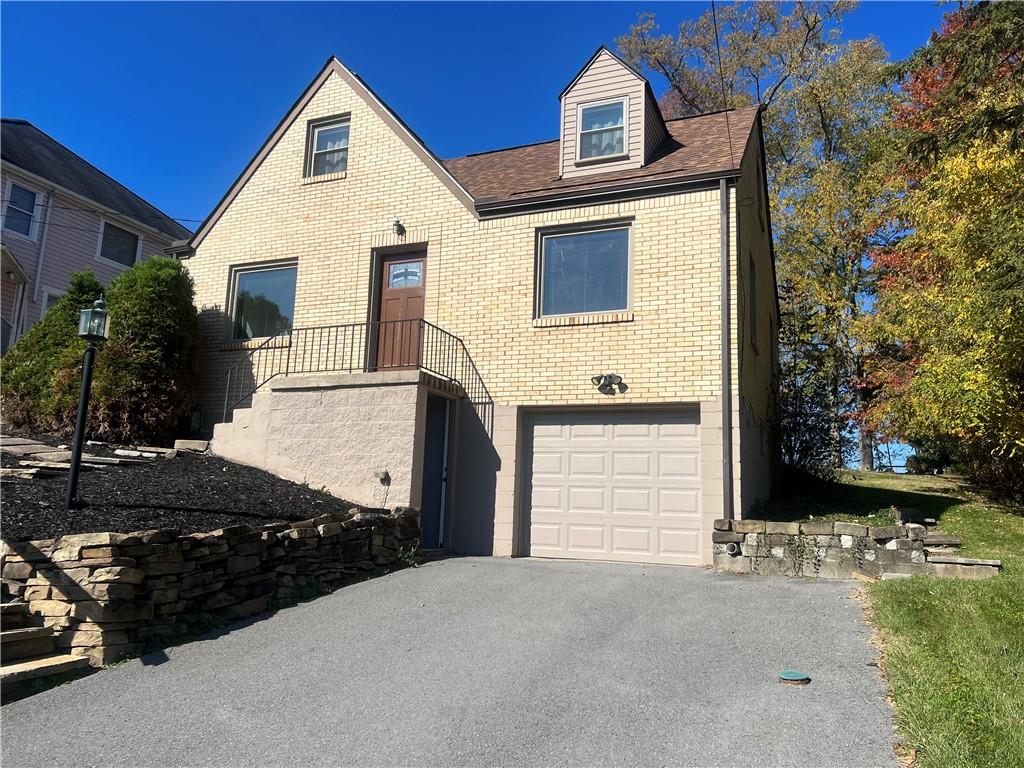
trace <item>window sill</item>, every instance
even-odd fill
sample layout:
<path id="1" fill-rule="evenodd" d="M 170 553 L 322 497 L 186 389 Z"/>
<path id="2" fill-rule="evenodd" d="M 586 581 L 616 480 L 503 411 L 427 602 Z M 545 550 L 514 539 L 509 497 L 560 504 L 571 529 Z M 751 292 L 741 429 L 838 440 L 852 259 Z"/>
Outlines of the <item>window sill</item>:
<path id="1" fill-rule="evenodd" d="M 595 313 L 541 317 L 533 319 L 533 327 L 538 328 L 576 326 L 629 322 L 634 322 L 634 313 L 630 311 L 619 311 L 615 312 Z"/>
<path id="2" fill-rule="evenodd" d="M 99 254 L 94 257 L 97 262 L 123 270 L 131 269 L 134 266 L 139 263 L 138 257 L 133 264 L 129 265 L 104 257 Z"/>
<path id="3" fill-rule="evenodd" d="M 324 174 L 313 176 L 304 176 L 302 179 L 302 184 L 303 186 L 343 179 L 347 178 L 347 171 L 335 172 L 337 173 Z"/>
<path id="4" fill-rule="evenodd" d="M 37 244 L 37 237 L 33 236 L 25 235 L 15 230 L 4 227 L 3 232 L 5 237 L 13 236 L 17 239 L 30 243 L 34 245 Z M 31 235 L 37 235 L 34 231 Z"/>
<path id="5" fill-rule="evenodd" d="M 630 159 L 629 153 L 620 153 L 620 154 L 596 157 L 595 158 L 577 159 L 574 164 L 577 167 L 583 167 L 626 160 Z"/>

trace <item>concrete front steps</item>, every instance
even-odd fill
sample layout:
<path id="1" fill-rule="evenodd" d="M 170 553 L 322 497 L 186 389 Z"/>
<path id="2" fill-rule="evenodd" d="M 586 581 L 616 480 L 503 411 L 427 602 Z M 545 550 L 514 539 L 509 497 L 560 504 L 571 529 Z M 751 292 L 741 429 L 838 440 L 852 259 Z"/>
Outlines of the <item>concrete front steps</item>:
<path id="1" fill-rule="evenodd" d="M 56 652 L 54 631 L 51 627 L 33 626 L 33 619 L 25 603 L 12 602 L 0 604 L 0 686 L 5 698 L 20 692 L 21 684 L 33 679 L 48 678 L 57 681 L 79 671 L 89 669 L 89 661 L 87 657 Z"/>

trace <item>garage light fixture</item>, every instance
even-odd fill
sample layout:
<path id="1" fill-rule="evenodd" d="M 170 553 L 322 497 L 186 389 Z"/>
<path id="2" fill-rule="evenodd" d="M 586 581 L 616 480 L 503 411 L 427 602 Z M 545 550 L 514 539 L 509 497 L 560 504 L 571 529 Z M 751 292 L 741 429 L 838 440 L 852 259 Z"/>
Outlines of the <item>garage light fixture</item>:
<path id="1" fill-rule="evenodd" d="M 622 377 L 614 373 L 609 373 L 605 374 L 599 374 L 592 377 L 591 382 L 598 390 L 604 394 L 614 394 L 617 388 L 619 392 L 625 392 L 626 387 L 622 382 Z"/>

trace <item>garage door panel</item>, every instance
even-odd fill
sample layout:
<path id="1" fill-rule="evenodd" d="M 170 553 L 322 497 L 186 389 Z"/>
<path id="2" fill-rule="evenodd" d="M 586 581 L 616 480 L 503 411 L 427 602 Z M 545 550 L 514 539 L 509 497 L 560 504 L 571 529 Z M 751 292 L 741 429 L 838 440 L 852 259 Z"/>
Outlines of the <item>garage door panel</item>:
<path id="1" fill-rule="evenodd" d="M 613 514 L 639 514 L 652 515 L 651 502 L 651 488 L 614 488 L 612 493 L 613 507 L 609 511 Z"/>
<path id="2" fill-rule="evenodd" d="M 701 563 L 702 521 L 700 511 L 700 443 L 697 410 L 685 411 L 636 411 L 549 413 L 534 415 L 531 447 L 530 554 L 541 556 L 687 564 Z"/>
<path id="3" fill-rule="evenodd" d="M 632 554 L 651 553 L 652 533 L 650 527 L 630 527 L 612 526 L 612 551 L 618 553 L 628 553 Z"/>
<path id="4" fill-rule="evenodd" d="M 659 502 L 657 507 L 659 516 L 688 516 L 698 518 L 699 489 L 675 489 L 657 488 Z"/>
<path id="5" fill-rule="evenodd" d="M 607 550 L 606 533 L 606 527 L 599 525 L 588 525 L 570 524 L 566 526 L 567 538 L 567 547 L 571 552 L 602 553 Z"/>
<path id="6" fill-rule="evenodd" d="M 658 479 L 691 479 L 699 476 L 699 453 L 664 452 L 658 455 Z"/>

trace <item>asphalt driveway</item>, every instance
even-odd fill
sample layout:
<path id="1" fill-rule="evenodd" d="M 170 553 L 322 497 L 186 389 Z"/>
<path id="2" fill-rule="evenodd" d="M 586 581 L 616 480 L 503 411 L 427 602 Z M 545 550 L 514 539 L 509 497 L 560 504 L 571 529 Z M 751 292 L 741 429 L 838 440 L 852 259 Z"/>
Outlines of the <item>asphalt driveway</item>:
<path id="1" fill-rule="evenodd" d="M 109 670 L 9 705 L 0 711 L 3 766 L 411 766 L 429 765 L 590 766 L 892 766 L 892 721 L 859 604 L 850 598 L 856 584 L 714 575 L 699 569 L 546 561 L 469 558 L 439 561 L 353 586 L 230 631 Z M 778 669 L 793 666 L 813 677 L 811 685 L 799 689 L 777 683 Z"/>

